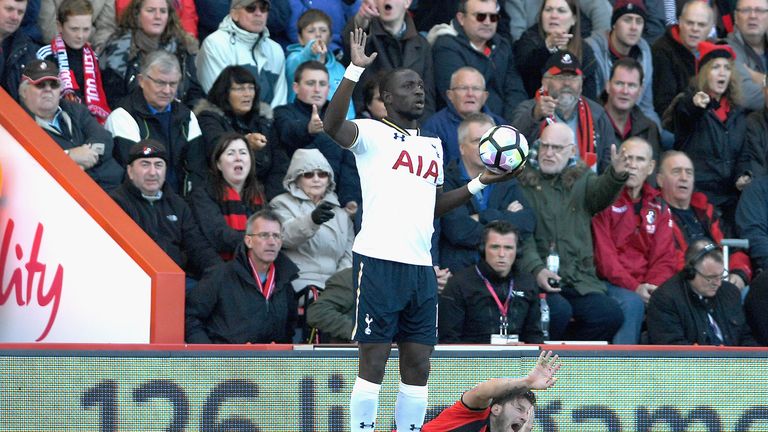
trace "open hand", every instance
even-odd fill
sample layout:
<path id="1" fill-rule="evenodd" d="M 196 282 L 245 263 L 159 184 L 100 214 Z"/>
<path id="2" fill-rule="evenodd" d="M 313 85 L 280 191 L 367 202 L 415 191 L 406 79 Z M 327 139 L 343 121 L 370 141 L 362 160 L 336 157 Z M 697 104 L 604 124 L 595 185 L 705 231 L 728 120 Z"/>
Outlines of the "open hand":
<path id="1" fill-rule="evenodd" d="M 364 68 L 371 64 L 377 56 L 376 51 L 369 56 L 365 54 L 365 48 L 367 40 L 367 35 L 361 28 L 357 28 L 350 33 L 350 50 L 351 62 L 356 66 Z"/>
<path id="2" fill-rule="evenodd" d="M 529 387 L 536 390 L 544 390 L 554 385 L 557 380 L 555 375 L 561 366 L 558 355 L 553 356 L 551 351 L 543 351 L 540 355 L 535 366 L 528 375 Z"/>

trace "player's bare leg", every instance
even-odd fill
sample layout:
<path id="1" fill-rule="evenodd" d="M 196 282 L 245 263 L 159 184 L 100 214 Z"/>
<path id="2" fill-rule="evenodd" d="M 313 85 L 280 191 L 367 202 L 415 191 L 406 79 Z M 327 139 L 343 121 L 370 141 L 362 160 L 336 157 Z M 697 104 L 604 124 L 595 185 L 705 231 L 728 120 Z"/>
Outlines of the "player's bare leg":
<path id="1" fill-rule="evenodd" d="M 391 350 L 391 343 L 360 343 L 358 351 L 359 359 L 359 366 L 358 375 L 353 388 L 350 403 L 350 431 L 374 431 L 378 405 L 379 393 L 385 372 L 386 366 Z"/>
<path id="2" fill-rule="evenodd" d="M 423 424 L 428 402 L 428 389 L 427 384 L 430 371 L 430 357 L 434 347 L 430 345 L 408 342 L 399 343 L 400 373 L 401 377 L 395 410 L 395 418 L 398 431 L 419 431 Z"/>

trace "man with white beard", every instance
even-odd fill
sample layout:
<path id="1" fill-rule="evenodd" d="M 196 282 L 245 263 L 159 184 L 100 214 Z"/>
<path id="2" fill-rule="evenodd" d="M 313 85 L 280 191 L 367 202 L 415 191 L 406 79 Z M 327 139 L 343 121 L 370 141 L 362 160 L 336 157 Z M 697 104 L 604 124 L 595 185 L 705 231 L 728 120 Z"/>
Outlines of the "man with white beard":
<path id="1" fill-rule="evenodd" d="M 531 143 L 537 139 L 545 126 L 552 123 L 563 123 L 572 129 L 577 139 L 578 157 L 586 163 L 588 167 L 601 173 L 610 163 L 610 145 L 616 143 L 610 120 L 601 106 L 596 102 L 582 96 L 583 75 L 577 57 L 569 51 L 560 50 L 553 54 L 545 65 L 541 88 L 537 91 L 535 97 L 520 104 L 513 114 L 512 125 L 522 131 Z"/>

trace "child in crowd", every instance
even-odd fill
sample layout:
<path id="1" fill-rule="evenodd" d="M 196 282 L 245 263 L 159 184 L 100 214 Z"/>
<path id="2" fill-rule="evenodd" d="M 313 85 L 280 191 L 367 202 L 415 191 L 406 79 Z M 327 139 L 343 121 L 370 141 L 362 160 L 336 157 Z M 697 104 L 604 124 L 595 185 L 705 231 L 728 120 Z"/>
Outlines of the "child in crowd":
<path id="1" fill-rule="evenodd" d="M 297 22 L 299 43 L 289 45 L 287 49 L 286 72 L 287 82 L 294 83 L 294 74 L 298 66 L 304 62 L 312 60 L 317 61 L 325 65 L 329 75 L 330 90 L 328 95 L 329 101 L 342 79 L 345 70 L 343 65 L 337 60 L 329 49 L 329 42 L 331 38 L 332 21 L 330 17 L 322 11 L 317 9 L 309 9 L 300 16 Z M 288 101 L 293 102 L 297 96 L 290 86 L 288 92 Z M 354 119 L 354 107 L 350 105 L 347 115 L 347 119 Z"/>
<path id="2" fill-rule="evenodd" d="M 64 0 L 59 6 L 57 14 L 57 26 L 58 32 L 51 43 L 40 48 L 37 52 L 38 59 L 51 61 L 59 66 L 59 79 L 62 86 L 61 95 L 62 99 L 86 105 L 92 115 L 103 125 L 110 111 L 103 85 L 97 55 L 88 41 L 93 28 L 92 24 L 93 10 L 90 0 Z"/>

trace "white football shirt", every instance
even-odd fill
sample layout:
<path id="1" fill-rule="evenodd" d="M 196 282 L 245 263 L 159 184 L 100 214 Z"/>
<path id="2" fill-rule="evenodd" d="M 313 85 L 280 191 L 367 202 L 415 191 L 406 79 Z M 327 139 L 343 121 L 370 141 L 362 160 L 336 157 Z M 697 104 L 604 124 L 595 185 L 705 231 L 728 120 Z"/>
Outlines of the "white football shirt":
<path id="1" fill-rule="evenodd" d="M 443 185 L 443 158 L 440 138 L 420 136 L 418 129 L 403 129 L 387 120 L 357 119 L 358 135 L 350 150 L 355 154 L 361 185 L 363 208 L 362 227 L 354 242 L 353 250 L 358 253 L 370 257 L 409 264 L 431 266 L 432 262 L 430 250 L 433 230 L 436 188 Z"/>

